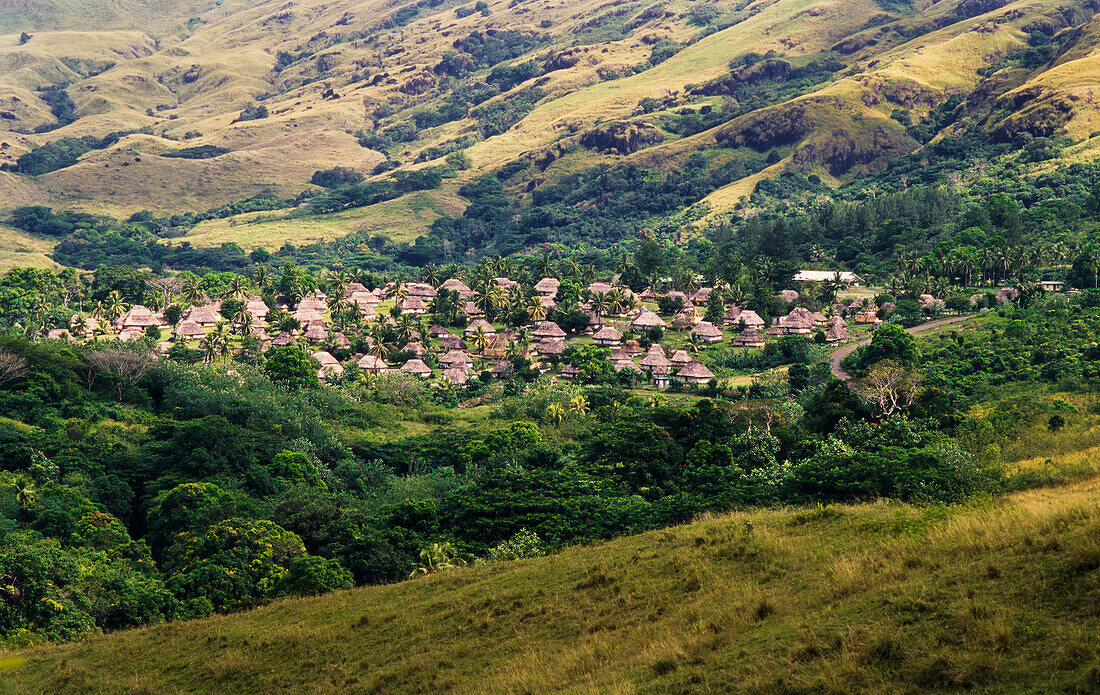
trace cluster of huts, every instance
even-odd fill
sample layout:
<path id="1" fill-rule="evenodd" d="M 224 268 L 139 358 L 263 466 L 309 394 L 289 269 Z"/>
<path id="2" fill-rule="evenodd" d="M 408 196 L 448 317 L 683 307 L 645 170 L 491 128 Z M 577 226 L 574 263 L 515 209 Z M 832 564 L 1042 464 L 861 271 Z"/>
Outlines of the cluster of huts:
<path id="1" fill-rule="evenodd" d="M 615 370 L 632 369 L 648 376 L 658 386 L 668 386 L 672 379 L 703 385 L 715 377 L 711 371 L 684 350 L 667 350 L 657 343 L 644 350 L 638 340 L 628 338 L 629 333 L 653 335 L 652 328 L 670 329 L 689 333 L 694 342 L 713 345 L 726 341 L 727 332 L 732 332 L 732 346 L 761 347 L 773 336 L 791 335 L 811 336 L 821 330 L 826 342 L 835 343 L 849 338 L 848 319 L 858 324 L 878 324 L 880 307 L 861 301 L 834 304 L 830 317 L 799 306 L 767 325 L 757 312 L 737 306 L 726 306 L 718 326 L 703 317 L 714 288 L 704 287 L 689 293 L 675 291 L 660 296 L 651 289 L 636 294 L 626 287 L 598 281 L 588 286 L 588 297 L 615 292 L 620 299 L 611 309 L 586 300 L 583 304 L 590 322 L 582 332 L 595 344 L 609 349 Z M 394 366 L 372 353 L 352 357 L 361 371 L 374 374 L 398 371 L 429 379 L 434 373 L 428 362 L 438 363 L 442 378 L 462 386 L 482 370 L 474 368 L 475 361 L 495 376 L 505 376 L 512 366 L 507 358 L 509 345 L 520 337 L 515 329 L 496 330 L 475 302 L 478 294 L 458 278 L 450 278 L 437 287 L 427 283 L 393 284 L 372 291 L 356 281 L 344 286 L 344 298 L 366 321 L 393 321 L 390 316 L 377 310 L 382 302 L 393 299 L 403 315 L 419 316 L 429 313 L 432 301 L 442 289 L 456 293 L 467 322 L 465 328 L 451 330 L 434 324 L 425 336 L 417 335 L 399 350 L 409 358 Z M 279 295 L 273 308 L 288 311 L 300 327 L 270 336 L 266 321 L 272 309 L 257 295 L 242 300 L 251 322 L 249 332 L 266 347 L 305 343 L 320 347 L 322 343 L 349 349 L 350 339 L 332 328 L 328 319 L 328 297 L 320 289 L 293 303 Z M 198 341 L 223 320 L 220 301 L 210 299 L 187 309 L 175 326 L 170 326 L 163 313 L 136 304 L 107 327 L 92 318 L 83 319 L 68 331 L 54 331 L 51 337 L 111 332 L 123 340 L 138 339 L 153 325 L 170 333 L 174 341 Z M 540 321 L 524 331 L 534 365 L 547 371 L 567 349 L 567 333 L 553 321 Z M 556 307 L 560 280 L 545 277 L 533 286 L 539 302 L 549 311 Z M 339 377 L 346 367 L 329 352 L 319 349 L 315 354 L 321 378 Z M 646 306 L 666 297 L 678 300 L 682 308 L 667 321 Z M 497 285 L 506 293 L 519 283 L 507 278 L 495 278 Z M 566 364 L 559 373 L 562 380 L 575 378 L 576 369 Z M 782 299 L 795 303 L 799 294 L 787 290 Z M 159 347 L 166 351 L 172 343 L 163 342 Z"/>

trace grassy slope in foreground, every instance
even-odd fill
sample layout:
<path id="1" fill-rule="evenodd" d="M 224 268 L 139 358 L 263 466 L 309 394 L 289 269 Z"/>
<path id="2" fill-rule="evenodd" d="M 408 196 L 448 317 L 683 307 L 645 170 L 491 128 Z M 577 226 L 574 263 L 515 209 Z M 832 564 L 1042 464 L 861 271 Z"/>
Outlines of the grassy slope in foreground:
<path id="1" fill-rule="evenodd" d="M 1014 494 L 983 508 L 948 510 L 886 504 L 736 514 L 565 552 L 552 557 L 457 570 L 433 578 L 274 604 L 251 612 L 91 638 L 81 643 L 27 650 L 27 665 L 12 675 L 21 692 L 393 692 L 614 692 L 910 692 L 963 688 L 978 692 L 1094 692 L 1100 685 L 1100 649 L 1093 637 L 1100 628 L 1100 480 L 1094 478 L 1066 486 Z"/>

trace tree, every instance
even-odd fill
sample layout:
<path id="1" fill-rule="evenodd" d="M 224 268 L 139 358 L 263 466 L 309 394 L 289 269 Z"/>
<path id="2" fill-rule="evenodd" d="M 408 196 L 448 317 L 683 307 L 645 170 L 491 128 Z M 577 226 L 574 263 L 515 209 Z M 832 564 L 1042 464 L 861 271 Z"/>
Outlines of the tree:
<path id="1" fill-rule="evenodd" d="M 169 589 L 187 605 L 190 615 L 208 613 L 211 609 L 219 611 L 247 608 L 277 596 L 286 585 L 289 567 L 294 559 L 306 553 L 301 538 L 270 521 L 232 518 L 214 524 L 204 532 L 187 539 L 178 547 L 178 552 L 165 559 L 165 566 L 170 572 L 167 582 Z"/>
<path id="2" fill-rule="evenodd" d="M 156 550 L 162 552 L 177 541 L 206 530 L 211 525 L 232 515 L 234 508 L 233 496 L 215 484 L 194 482 L 181 484 L 159 495 L 148 514 L 149 539 Z"/>
<path id="3" fill-rule="evenodd" d="M 264 371 L 272 381 L 293 388 L 319 388 L 319 380 L 310 357 L 301 347 L 294 345 L 275 347 L 269 352 L 267 361 L 264 367 Z"/>
<path id="4" fill-rule="evenodd" d="M 891 359 L 884 359 L 873 364 L 865 378 L 853 382 L 853 388 L 857 394 L 875 413 L 878 417 L 887 418 L 896 413 L 906 409 L 914 402 L 920 389 L 922 378 L 917 372 L 908 370 L 900 363 Z"/>
<path id="5" fill-rule="evenodd" d="M 280 582 L 276 591 L 277 595 L 306 596 L 314 596 L 352 587 L 354 583 L 351 573 L 335 560 L 311 555 L 302 555 L 291 561 L 286 575 Z"/>
<path id="6" fill-rule="evenodd" d="M 164 306 L 170 305 L 174 296 L 179 293 L 187 289 L 191 283 L 187 278 L 176 276 L 170 276 L 166 277 L 155 277 L 145 280 L 149 287 L 163 295 L 164 301 Z"/>
<path id="7" fill-rule="evenodd" d="M 24 357 L 8 350 L 0 350 L 0 385 L 27 375 L 27 362 Z"/>
<path id="8" fill-rule="evenodd" d="M 870 345 L 863 349 L 860 358 L 862 365 L 871 365 L 882 360 L 893 360 L 907 368 L 913 366 L 919 358 L 920 354 L 912 335 L 906 332 L 900 325 L 890 324 L 879 327 L 875 332 Z"/>
<path id="9" fill-rule="evenodd" d="M 460 558 L 451 543 L 446 542 L 442 543 L 435 542 L 422 549 L 419 555 L 419 565 L 410 573 L 409 578 L 415 578 L 436 573 L 457 567 L 465 566 L 465 561 Z"/>
<path id="10" fill-rule="evenodd" d="M 109 376 L 112 380 L 117 401 L 121 403 L 127 390 L 146 375 L 152 368 L 156 360 L 152 353 L 124 348 L 109 348 L 109 349 L 87 353 L 86 360 L 95 371 Z"/>

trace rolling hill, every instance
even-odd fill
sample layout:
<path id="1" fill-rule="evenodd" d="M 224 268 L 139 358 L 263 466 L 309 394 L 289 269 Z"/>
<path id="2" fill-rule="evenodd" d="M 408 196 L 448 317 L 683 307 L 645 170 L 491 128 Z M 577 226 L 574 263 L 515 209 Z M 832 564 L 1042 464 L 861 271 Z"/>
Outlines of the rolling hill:
<path id="1" fill-rule="evenodd" d="M 84 151 L 74 163 L 37 175 L 3 173 L 0 181 L 5 206 L 35 203 L 121 217 L 146 208 L 163 213 L 196 212 L 260 194 L 290 197 L 316 188 L 308 183 L 313 171 L 346 165 L 374 179 L 437 162 L 451 152 L 465 151 L 472 164 L 459 182 L 505 166 L 514 168 L 508 191 L 518 199 L 590 166 L 627 164 L 672 171 L 694 153 L 716 160 L 757 152 L 776 157 L 766 171 L 748 171 L 704 194 L 712 217 L 732 210 L 764 179 L 794 169 L 835 185 L 946 138 L 970 132 L 993 142 L 1059 136 L 1074 144 L 1063 156 L 1080 162 L 1094 159 L 1097 24 L 1090 4 L 1067 6 L 1046 0 L 950 0 L 938 3 L 685 0 L 587 1 L 517 0 L 460 4 L 438 0 L 403 3 L 363 0 L 215 3 L 104 1 L 73 9 L 62 3 L 26 3 L 0 37 L 0 160 L 13 169 L 23 153 L 65 138 L 110 138 Z M 402 239 L 423 223 L 380 212 Z"/>
<path id="2" fill-rule="evenodd" d="M 7 675 L 22 692 L 241 692 L 689 693 L 917 692 L 965 690 L 978 693 L 1094 692 L 1100 684 L 1100 654 L 1095 643 L 1100 510 L 1095 477 L 1063 487 L 1038 489 L 967 508 L 916 508 L 892 503 L 771 511 L 707 518 L 691 524 L 588 547 L 570 548 L 555 556 L 457 569 L 423 579 L 274 604 L 251 612 L 93 637 L 76 644 L 38 647 L 20 654 L 25 666 Z M 1092 465 L 1098 452 L 1093 448 L 1056 461 Z"/>

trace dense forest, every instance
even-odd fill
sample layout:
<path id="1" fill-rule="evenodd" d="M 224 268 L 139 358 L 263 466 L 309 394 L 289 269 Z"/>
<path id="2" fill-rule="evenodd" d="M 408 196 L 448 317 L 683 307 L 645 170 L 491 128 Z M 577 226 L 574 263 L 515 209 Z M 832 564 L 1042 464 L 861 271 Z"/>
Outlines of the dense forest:
<path id="1" fill-rule="evenodd" d="M 281 596 L 317 594 L 357 584 L 397 581 L 446 566 L 550 553 L 564 546 L 684 522 L 705 511 L 888 498 L 943 505 L 1034 483 L 1003 471 L 997 451 L 1037 420 L 1056 428 L 1066 403 L 1044 397 L 1047 388 L 1070 392 L 1094 389 L 1100 375 L 1092 367 L 1100 304 L 1092 289 L 1071 297 L 1026 295 L 984 314 L 974 327 L 919 341 L 890 322 L 845 363 L 859 378 L 852 388 L 834 379 L 807 339 L 786 336 L 751 360 L 719 347 L 706 359 L 757 370 L 778 364 L 792 365 L 747 387 L 679 385 L 669 396 L 637 388 L 639 382 L 613 370 L 605 349 L 575 345 L 553 363 L 576 368 L 576 383 L 554 383 L 521 354 L 512 354 L 506 378 L 491 380 L 486 372 L 463 388 L 434 386 L 402 372 L 372 376 L 352 369 L 322 386 L 308 351 L 293 343 L 266 351 L 246 336 L 219 350 L 216 330 L 195 349 L 178 342 L 161 360 L 154 357 L 156 329 L 134 342 L 40 340 L 50 325 L 74 325 L 84 304 L 110 312 L 125 300 L 154 302 L 155 275 L 115 266 L 86 275 L 17 269 L 0 280 L 0 311 L 8 328 L 0 346 L 0 444 L 7 483 L 0 491 L 3 526 L 0 561 L 5 568 L 4 638 L 8 644 L 74 639 L 86 633 L 244 609 Z M 261 291 L 305 296 L 322 285 L 337 294 L 343 275 L 314 280 L 304 268 L 287 266 L 280 275 L 260 279 Z M 194 293 L 224 293 L 223 312 L 241 311 L 231 298 L 255 279 L 225 272 L 203 275 Z M 396 312 L 369 334 L 397 360 L 415 327 Z M 632 271 L 662 262 L 659 243 L 624 261 Z M 555 318 L 568 326 L 569 298 L 580 286 L 563 279 Z M 1010 396 L 1013 406 L 976 417 L 972 407 Z M 437 284 L 446 273 L 429 266 L 424 275 Z M 449 321 L 440 300 L 431 319 Z M 271 313 L 269 325 L 286 324 L 286 314 Z M 530 260 L 534 276 L 546 258 Z"/>

